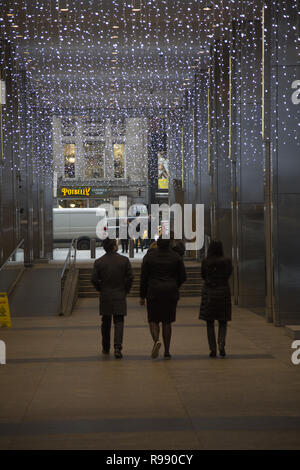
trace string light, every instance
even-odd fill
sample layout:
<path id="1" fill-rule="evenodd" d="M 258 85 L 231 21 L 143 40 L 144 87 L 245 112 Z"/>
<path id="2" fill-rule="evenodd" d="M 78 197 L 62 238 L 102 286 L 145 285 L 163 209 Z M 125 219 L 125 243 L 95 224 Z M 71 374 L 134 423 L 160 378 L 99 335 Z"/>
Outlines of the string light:
<path id="1" fill-rule="evenodd" d="M 211 113 L 212 126 L 219 119 L 219 124 L 215 129 L 222 150 L 226 154 L 229 140 L 224 139 L 224 129 L 228 128 L 228 92 L 222 88 L 229 75 L 229 62 L 223 52 L 231 53 L 233 69 L 239 60 L 239 50 L 229 50 L 233 31 L 233 24 L 237 25 L 239 40 L 244 41 L 243 76 L 249 84 L 247 98 L 254 103 L 254 113 L 251 117 L 243 106 L 241 118 L 245 127 L 232 135 L 232 146 L 243 136 L 243 145 L 252 151 L 245 157 L 248 164 L 262 158 L 258 144 L 262 135 L 255 129 L 255 116 L 261 116 L 261 102 L 255 99 L 257 79 L 257 67 L 261 66 L 257 54 L 261 39 L 256 33 L 256 22 L 261 21 L 262 1 L 247 0 L 239 2 L 233 0 L 217 2 L 193 0 L 156 1 L 150 0 L 98 2 L 94 1 L 54 2 L 19 0 L 14 3 L 5 0 L 1 21 L 1 36 L 5 42 L 14 46 L 15 67 L 11 73 L 16 84 L 19 70 L 25 70 L 28 82 L 33 90 L 34 100 L 28 101 L 27 106 L 32 112 L 38 108 L 39 126 L 43 121 L 44 112 L 61 120 L 68 117 L 79 123 L 87 113 L 89 119 L 111 119 L 120 116 L 125 119 L 133 115 L 151 119 L 163 114 L 167 123 L 163 133 L 171 134 L 176 142 L 169 137 L 169 155 L 175 149 L 173 167 L 175 176 L 181 177 L 182 143 L 180 139 L 183 122 L 187 137 L 183 143 L 187 176 L 191 164 L 190 141 L 194 122 L 192 114 L 195 101 L 195 77 L 209 66 L 212 73 L 217 63 L 221 74 L 221 83 L 213 83 L 210 92 L 221 98 L 217 112 L 212 106 Z M 297 0 L 277 2 L 277 13 L 284 16 L 286 23 L 282 53 L 287 52 L 289 34 L 295 26 L 291 21 L 290 11 L 297 11 Z M 280 117 L 280 126 L 288 131 L 283 139 L 297 137 L 297 128 L 293 132 L 288 124 L 291 114 Z M 10 128 L 19 133 L 13 118 L 3 123 L 5 135 Z M 287 110 L 290 105 L 290 98 L 286 93 L 283 97 Z M 36 138 L 36 150 L 40 151 L 43 144 L 40 138 Z M 288 67 L 286 61 L 282 65 L 283 76 L 287 77 Z M 23 103 L 19 90 L 18 102 L 21 116 Z M 299 42 L 295 33 L 295 50 L 299 52 Z M 275 20 L 272 26 L 275 36 L 277 26 Z M 232 100 L 233 109 L 237 99 L 233 93 Z M 273 74 L 272 79 L 275 84 L 276 78 Z M 274 116 L 278 110 L 272 109 Z M 117 86 L 110 88 L 115 81 Z M 111 112 L 112 105 L 116 113 Z"/>

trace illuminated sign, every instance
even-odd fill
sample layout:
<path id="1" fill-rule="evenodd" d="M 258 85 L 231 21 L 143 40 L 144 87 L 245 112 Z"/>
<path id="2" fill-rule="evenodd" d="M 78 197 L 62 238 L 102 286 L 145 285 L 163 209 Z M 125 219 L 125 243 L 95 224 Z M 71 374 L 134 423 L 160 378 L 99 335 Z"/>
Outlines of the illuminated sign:
<path id="1" fill-rule="evenodd" d="M 85 198 L 94 197 L 105 197 L 110 196 L 111 192 L 111 188 L 81 187 L 71 187 L 63 186 L 57 189 L 57 197 L 64 198 L 70 198 L 87 197 Z"/>
<path id="2" fill-rule="evenodd" d="M 158 152 L 158 189 L 168 189 L 169 187 L 169 168 L 168 170 L 169 163 L 168 159 L 166 155 L 166 152 Z"/>
<path id="3" fill-rule="evenodd" d="M 89 197 L 91 188 L 78 188 L 80 189 L 72 188 L 68 188 L 64 187 L 60 189 L 61 193 L 64 197 L 67 196 L 85 196 Z"/>

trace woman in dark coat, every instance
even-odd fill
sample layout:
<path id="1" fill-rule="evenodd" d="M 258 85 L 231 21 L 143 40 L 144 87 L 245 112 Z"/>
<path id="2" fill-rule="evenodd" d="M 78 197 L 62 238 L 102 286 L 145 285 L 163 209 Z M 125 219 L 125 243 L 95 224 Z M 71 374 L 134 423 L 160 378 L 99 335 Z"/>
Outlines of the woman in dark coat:
<path id="1" fill-rule="evenodd" d="M 186 278 L 186 274 L 184 264 L 182 258 L 170 248 L 170 240 L 166 239 L 159 239 L 157 242 L 157 249 L 150 250 L 143 259 L 141 271 L 140 296 L 140 302 L 142 306 L 147 298 L 147 305 L 148 321 L 150 326 L 150 330 L 154 343 L 152 351 L 152 358 L 157 358 L 161 344 L 159 340 L 159 323 L 162 322 L 162 326 L 163 340 L 165 349 L 164 358 L 171 358 L 169 350 L 171 337 L 171 323 L 176 320 L 176 308 L 179 297 L 179 288 Z"/>
<path id="2" fill-rule="evenodd" d="M 208 249 L 207 257 L 203 260 L 201 268 L 202 276 L 205 282 L 203 287 L 199 318 L 207 322 L 207 333 L 210 350 L 210 357 L 216 357 L 217 348 L 215 332 L 214 321 L 218 320 L 219 324 L 218 337 L 218 344 L 220 355 L 225 357 L 225 343 L 227 327 L 227 322 L 231 320 L 231 295 L 228 281 L 232 272 L 232 264 L 230 259 L 224 257 L 223 248 L 221 241 L 212 241 Z"/>

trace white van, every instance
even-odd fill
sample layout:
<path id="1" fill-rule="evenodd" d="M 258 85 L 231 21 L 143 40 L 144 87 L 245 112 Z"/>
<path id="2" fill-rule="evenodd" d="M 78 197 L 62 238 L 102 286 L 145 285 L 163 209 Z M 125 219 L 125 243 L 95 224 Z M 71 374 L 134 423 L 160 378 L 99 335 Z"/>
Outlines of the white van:
<path id="1" fill-rule="evenodd" d="M 90 248 L 90 239 L 103 240 L 105 237 L 105 233 L 107 225 L 107 222 L 105 209 L 101 208 L 53 208 L 53 235 L 54 243 L 70 243 L 73 238 L 77 238 L 77 248 L 80 250 L 86 250 Z M 97 224 L 102 221 L 101 226 L 103 226 L 103 237 L 99 238 L 96 233 Z"/>

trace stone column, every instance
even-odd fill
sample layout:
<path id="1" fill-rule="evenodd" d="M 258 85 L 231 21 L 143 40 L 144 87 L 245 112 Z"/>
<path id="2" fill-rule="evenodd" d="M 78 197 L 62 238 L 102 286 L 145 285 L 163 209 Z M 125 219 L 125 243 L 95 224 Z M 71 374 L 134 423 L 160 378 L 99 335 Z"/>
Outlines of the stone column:
<path id="1" fill-rule="evenodd" d="M 261 115 L 261 91 L 262 31 L 261 20 L 235 22 L 233 25 L 232 72 L 232 142 L 231 146 L 233 199 L 233 209 L 237 209 L 235 216 L 237 242 L 238 264 L 238 286 L 237 299 L 240 306 L 265 308 L 265 257 L 264 234 L 264 180 L 263 149 L 261 133 L 262 122 Z"/>
<path id="2" fill-rule="evenodd" d="M 232 230 L 231 207 L 232 196 L 231 189 L 231 164 L 229 148 L 229 78 L 230 50 L 228 45 L 228 41 L 223 39 L 216 41 L 213 50 L 212 60 L 211 79 L 213 82 L 211 89 L 211 93 L 213 101 L 212 106 L 212 120 L 210 130 L 211 137 L 210 160 L 211 190 L 212 220 L 212 235 L 216 238 L 222 241 L 225 255 L 230 257 L 232 246 Z"/>
<path id="3" fill-rule="evenodd" d="M 64 154 L 62 140 L 61 124 L 61 120 L 58 116 L 53 116 L 52 120 L 53 124 L 53 139 L 52 137 L 53 143 L 52 142 L 53 150 L 53 169 L 57 174 L 58 177 L 64 178 Z"/>
<path id="4" fill-rule="evenodd" d="M 208 154 L 208 83 L 208 70 L 202 70 L 196 74 L 196 85 L 195 89 L 196 93 L 195 100 L 195 130 L 196 170 L 196 183 L 198 187 L 197 194 L 197 202 L 204 205 L 204 229 L 206 238 L 211 235 L 210 201 L 210 180 Z"/>
<path id="5" fill-rule="evenodd" d="M 125 155 L 125 171 L 126 177 L 133 181 L 142 181 L 147 179 L 148 163 L 147 159 L 148 155 L 147 139 L 148 129 L 147 130 L 148 124 L 147 119 L 143 118 L 126 118 L 126 132 Z"/>
<path id="6" fill-rule="evenodd" d="M 105 177 L 108 181 L 113 179 L 114 177 L 113 153 L 113 146 L 112 139 L 111 124 L 110 119 L 106 119 L 105 124 L 105 147 L 104 151 L 105 169 Z"/>
<path id="7" fill-rule="evenodd" d="M 21 236 L 24 240 L 24 258 L 25 264 L 29 266 L 33 264 L 34 257 L 33 248 L 33 190 L 32 167 L 32 155 L 31 151 L 32 143 L 31 138 L 30 115 L 30 110 L 28 106 L 28 99 L 29 88 L 25 71 L 20 71 L 19 76 L 20 102 L 20 176 L 21 176 L 19 197 L 21 202 L 20 206 L 21 218 Z"/>
<path id="8" fill-rule="evenodd" d="M 85 157 L 83 143 L 83 120 L 79 118 L 76 121 L 75 147 L 75 153 L 76 157 L 75 164 L 75 178 L 76 180 L 80 179 L 84 180 L 85 178 Z"/>
<path id="9" fill-rule="evenodd" d="M 274 2 L 268 2 L 265 11 L 265 20 L 268 25 L 272 14 L 272 28 L 269 42 L 271 67 L 270 82 L 266 84 L 266 95 L 271 93 L 271 131 L 270 135 L 271 153 L 270 170 L 272 214 L 271 229 L 272 251 L 274 262 L 274 288 L 273 305 L 269 306 L 269 314 L 276 325 L 295 324 L 300 324 L 300 299 L 299 295 L 300 275 L 300 257 L 299 244 L 300 222 L 300 188 L 299 184 L 300 166 L 299 120 L 300 114 L 300 58 L 299 31 L 299 3 L 295 0 L 288 1 L 278 0 Z M 266 62 L 268 59 L 268 40 L 267 49 Z M 268 30 L 265 35 L 268 39 Z"/>

